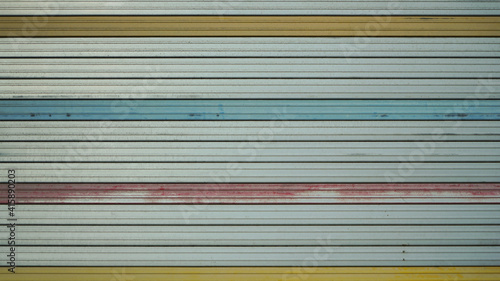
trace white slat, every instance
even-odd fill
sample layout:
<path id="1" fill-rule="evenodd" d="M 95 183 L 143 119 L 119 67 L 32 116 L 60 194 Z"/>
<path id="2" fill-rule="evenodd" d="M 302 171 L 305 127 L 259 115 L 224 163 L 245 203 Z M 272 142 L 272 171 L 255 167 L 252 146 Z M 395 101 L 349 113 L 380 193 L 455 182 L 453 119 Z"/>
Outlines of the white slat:
<path id="1" fill-rule="evenodd" d="M 400 1 L 378 0 L 367 1 L 363 0 L 353 1 L 307 1 L 291 0 L 253 1 L 231 0 L 225 1 L 211 0 L 207 1 L 193 0 L 178 1 L 174 0 L 148 1 L 131 0 L 127 1 L 107 0 L 97 2 L 93 1 L 71 0 L 47 1 L 22 0 L 18 1 L 1 1 L 0 9 L 4 15 L 134 15 L 357 15 L 361 14 L 374 15 L 390 15 L 394 14 L 413 15 L 500 15 L 500 7 L 497 1 L 487 1 L 483 0 L 473 1 L 468 0 L 452 1 L 435 0 L 424 1 L 398 0 Z"/>
<path id="2" fill-rule="evenodd" d="M 72 99 L 83 98 L 106 99 L 144 99 L 149 98 L 190 99 L 279 99 L 295 98 L 306 99 L 321 98 L 336 99 L 449 99 L 500 99 L 500 81 L 493 79 L 357 79 L 219 79 L 68 79 L 24 79 L 20 80 L 2 79 L 0 83 L 0 97 L 6 99 L 41 99 Z"/>
<path id="3" fill-rule="evenodd" d="M 500 245 L 500 226 L 352 226 L 204 226 L 115 226 L 111 225 L 99 226 L 29 226 L 23 226 L 16 238 L 16 245 L 45 246 L 53 245 L 64 246 L 78 245 L 93 246 L 107 246 L 111 245 L 132 246 L 234 246 L 288 246 L 292 245 L 327 246 L 364 246 L 368 245 L 377 246 L 439 246 L 445 244 L 449 246 L 467 246 Z M 0 232 L 3 236 L 8 236 L 8 228 L 2 228 Z M 319 237 L 325 238 L 322 242 Z"/>
<path id="4" fill-rule="evenodd" d="M 378 204 L 292 205 L 181 205 L 153 204 L 126 205 L 122 204 L 108 205 L 77 205 L 53 204 L 49 205 L 16 205 L 17 224 L 80 225 L 269 225 L 273 226 L 282 225 L 310 225 L 312 229 L 317 225 L 443 225 L 473 225 L 500 224 L 500 204 L 459 205 L 455 204 L 431 205 L 414 204 L 376 205 Z M 8 212 L 0 212 L 0 218 L 4 220 L 8 218 Z"/>
<path id="5" fill-rule="evenodd" d="M 449 182 L 500 182 L 500 163 L 405 163 L 266 163 L 240 163 L 236 162 L 220 163 L 109 163 L 62 163 L 0 163 L 0 169 L 6 170 L 15 169 L 17 181 L 23 183 L 39 183 L 66 182 L 77 183 L 100 182 L 133 183 L 226 183 L 243 183 L 262 182 L 266 183 L 299 182 L 303 183 L 322 182 L 336 183 L 349 182 Z"/>
<path id="6" fill-rule="evenodd" d="M 52 121 L 44 122 L 8 121 L 0 122 L 0 141 L 241 141 L 245 142 L 258 141 L 264 142 L 277 141 L 353 141 L 379 140 L 394 141 L 398 140 L 411 141 L 500 141 L 500 122 L 496 121 L 354 121 L 281 121 L 277 113 L 277 119 L 272 121 L 151 121 L 144 122 L 138 121 Z"/>
<path id="7" fill-rule="evenodd" d="M 139 98 L 232 99 L 324 98 L 329 99 L 500 99 L 500 38 L 22 38 L 2 38 L 0 44 L 0 99 L 59 98 L 135 99 Z M 500 182 L 500 122 L 420 121 L 406 122 L 296 122 L 282 121 L 276 111 L 276 120 L 256 122 L 119 122 L 0 122 L 0 170 L 15 170 L 18 183 L 170 183 L 284 183 L 419 182 Z M 21 266 L 302 266 L 311 260 L 313 266 L 497 266 L 500 261 L 500 204 L 417 204 L 231 205 L 167 205 L 153 200 L 145 204 L 88 205 L 42 204 L 38 205 L 22 204 L 16 206 L 16 255 Z M 500 1 L 393 1 L 381 0 L 363 1 L 236 0 L 230 1 L 162 0 L 156 1 L 8 0 L 0 2 L 1 15 L 364 15 L 477 16 L 500 15 Z M 47 196 L 61 196 L 60 190 L 45 191 L 33 189 Z M 9 223 L 9 212 L 0 212 L 0 218 Z M 1 246 L 0 255 L 6 256 L 11 249 Z M 10 228 L 2 227 L 0 233 L 6 238 Z M 26 17 L 27 24 L 36 18 Z"/>
<path id="8" fill-rule="evenodd" d="M 335 162 L 350 161 L 386 161 L 397 162 L 403 159 L 414 161 L 497 161 L 500 157 L 500 142 L 494 142 L 324 142 L 281 142 L 259 143 L 224 142 L 77 142 L 43 142 L 37 143 L 27 142 L 0 143 L 0 149 L 2 153 L 2 161 L 11 162 L 166 162 L 208 162 L 212 161 L 233 162 L 301 162 L 331 161 Z M 416 151 L 421 153 L 416 155 Z"/>
<path id="9" fill-rule="evenodd" d="M 326 247 L 322 246 L 312 247 L 102 247 L 35 247 L 26 246 L 17 248 L 16 252 L 22 259 L 24 266 L 303 266 L 305 262 L 314 262 L 313 266 L 462 266 L 496 266 L 500 261 L 500 247 L 489 246 L 441 247 L 431 247 L 427 246 L 413 247 Z M 8 253 L 8 247 L 1 247 L 0 254 L 4 256 Z"/>
<path id="10" fill-rule="evenodd" d="M 105 58 L 65 58 L 15 59 L 0 59 L 0 75 L 4 78 L 153 78 L 325 78 L 475 78 L 500 77 L 500 59 L 492 58 L 437 58 L 433 59 L 411 58 L 351 58 L 349 62 L 344 58 L 174 58 L 170 59 L 162 58 L 123 58 L 119 59 Z"/>
<path id="11" fill-rule="evenodd" d="M 160 38 L 156 37 L 136 38 L 94 38 L 0 38 L 0 57 L 7 57 L 340 57 L 348 61 L 353 57 L 498 57 L 500 53 L 500 38 L 429 38 L 425 37 L 407 38 L 386 38 L 370 37 L 366 38 L 346 37 L 318 38 L 282 38 L 278 37 L 258 38 L 227 37 L 205 38 L 201 37 L 183 38 Z"/>

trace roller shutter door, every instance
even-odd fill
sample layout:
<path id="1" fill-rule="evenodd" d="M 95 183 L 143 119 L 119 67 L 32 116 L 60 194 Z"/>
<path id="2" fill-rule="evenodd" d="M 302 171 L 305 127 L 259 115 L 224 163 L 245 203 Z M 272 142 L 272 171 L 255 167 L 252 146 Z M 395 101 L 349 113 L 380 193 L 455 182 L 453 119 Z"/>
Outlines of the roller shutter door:
<path id="1" fill-rule="evenodd" d="M 498 280 L 500 275 L 500 80 L 500 2 L 494 1 L 119 1 L 1 1 L 0 6 L 0 165 L 6 185 L 0 192 L 3 245 L 1 280 L 471 280 Z"/>

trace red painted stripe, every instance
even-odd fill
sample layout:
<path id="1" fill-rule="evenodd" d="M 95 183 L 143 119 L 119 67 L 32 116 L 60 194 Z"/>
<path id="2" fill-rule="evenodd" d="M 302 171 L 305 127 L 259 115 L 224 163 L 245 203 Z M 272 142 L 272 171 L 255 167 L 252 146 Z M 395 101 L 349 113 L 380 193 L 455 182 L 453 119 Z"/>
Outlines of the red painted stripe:
<path id="1" fill-rule="evenodd" d="M 474 184 L 429 184 L 424 184 L 18 184 L 16 188 L 16 204 L 34 203 L 63 204 L 79 203 L 100 204 L 119 204 L 123 203 L 136 204 L 251 204 L 259 203 L 265 204 L 272 203 L 279 204 L 308 203 L 312 204 L 319 203 L 328 204 L 351 203 L 472 203 L 500 203 L 500 183 Z M 1 202 L 5 204 L 7 196 L 6 189 L 1 189 L 0 194 Z"/>

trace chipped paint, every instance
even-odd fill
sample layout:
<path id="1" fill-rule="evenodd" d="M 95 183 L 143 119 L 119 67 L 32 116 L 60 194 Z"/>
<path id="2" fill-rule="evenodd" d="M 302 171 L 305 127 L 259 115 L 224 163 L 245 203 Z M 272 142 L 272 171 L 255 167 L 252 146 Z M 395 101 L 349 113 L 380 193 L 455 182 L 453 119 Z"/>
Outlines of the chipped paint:
<path id="1" fill-rule="evenodd" d="M 154 204 L 261 204 L 275 203 L 284 204 L 309 203 L 337 204 L 350 203 L 475 203 L 500 203 L 500 184 L 464 184 L 459 184 L 18 184 L 17 188 L 18 200 L 19 204 L 42 203 L 52 204 L 65 203 L 82 203 L 103 204 L 107 203 Z"/>

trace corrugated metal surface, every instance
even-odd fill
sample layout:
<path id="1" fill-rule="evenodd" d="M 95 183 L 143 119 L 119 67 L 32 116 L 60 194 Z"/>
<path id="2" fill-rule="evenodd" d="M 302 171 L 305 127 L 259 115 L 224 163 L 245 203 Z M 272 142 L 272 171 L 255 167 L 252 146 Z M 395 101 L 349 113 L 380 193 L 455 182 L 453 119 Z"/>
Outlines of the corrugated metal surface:
<path id="1" fill-rule="evenodd" d="M 284 183 L 288 182 L 315 183 L 329 182 L 336 183 L 348 182 L 352 183 L 357 182 L 451 182 L 455 183 L 466 182 L 500 182 L 500 163 L 469 163 L 427 162 L 414 164 L 395 162 L 356 163 L 350 162 L 309 162 L 261 163 L 255 162 L 249 163 L 227 162 L 202 163 L 170 162 L 123 163 L 119 162 L 91 163 L 56 162 L 52 163 L 0 163 L 0 168 L 5 170 L 12 169 L 16 170 L 21 182 L 42 183 L 58 182 L 83 183 L 87 182 L 146 183 L 175 183 L 182 182 L 189 183 L 198 182 L 202 183 L 225 182 L 246 183 L 251 182 Z"/>
<path id="2" fill-rule="evenodd" d="M 360 57 L 483 57 L 495 57 L 500 49 L 497 38 L 479 38 L 475 39 L 461 38 L 444 39 L 440 38 L 374 38 L 367 40 L 356 38 L 191 38 L 88 38 L 41 38 L 33 39 L 21 38 L 14 41 L 10 39 L 0 40 L 5 51 L 0 51 L 3 56 L 30 57 L 38 56 L 47 57 L 128 57 L 132 56 L 155 57 L 281 57 L 341 57 L 340 63 L 352 64 L 351 58 Z M 98 80 L 0 80 L 1 97 L 28 98 L 77 98 L 81 97 L 94 98 L 352 98 L 474 98 L 481 94 L 481 98 L 498 98 L 498 84 L 496 80 L 488 79 L 475 80 L 465 79 L 457 81 L 448 79 L 436 80 L 425 79 L 417 80 L 371 79 L 355 80 L 286 80 L 282 79 L 272 80 L 230 80 L 175 80 L 170 77 L 166 80 L 158 80 L 157 72 L 161 70 L 156 65 L 151 67 L 142 79 L 118 80 L 114 79 Z M 434 60 L 426 59 L 430 64 Z"/>
<path id="3" fill-rule="evenodd" d="M 500 246 L 500 226 L 331 226 L 195 226 L 148 226 L 146 231 L 143 226 L 128 226 L 107 225 L 103 226 L 24 226 L 23 231 L 16 239 L 19 246 L 30 245 L 30 246 L 61 245 L 69 246 L 73 245 L 108 246 L 200 246 L 301 246 L 305 245 L 316 246 L 361 246 L 365 245 L 382 246 L 391 246 L 397 244 L 408 246 L 441 246 L 445 238 L 447 246 L 470 246 L 493 245 Z M 326 242 L 320 241 L 317 237 L 330 237 Z M 5 229 L 3 235 L 9 235 Z M 3 245 L 8 245 L 6 240 Z"/>
<path id="4" fill-rule="evenodd" d="M 382 38 L 318 37 L 314 38 L 294 37 L 290 38 L 270 37 L 259 38 L 225 37 L 208 38 L 204 37 L 180 38 L 176 37 L 168 38 L 137 38 L 130 37 L 126 38 L 0 38 L 0 56 L 5 57 L 144 57 L 271 57 L 339 57 L 348 59 L 354 57 L 498 57 L 500 53 L 500 38 L 435 38 L 425 37 L 403 38 Z"/>
<path id="5" fill-rule="evenodd" d="M 332 142 L 273 142 L 262 144 L 256 143 L 257 148 L 251 144 L 236 142 L 97 142 L 90 143 L 73 142 L 9 142 L 0 144 L 0 148 L 3 162 L 108 162 L 112 161 L 125 162 L 272 162 L 398 162 L 402 159 L 411 159 L 415 162 L 434 162 L 438 161 L 461 162 L 481 162 L 496 161 L 500 156 L 500 142 L 438 142 Z M 418 158 L 413 153 L 419 149 L 429 151 Z"/>
<path id="6" fill-rule="evenodd" d="M 275 119 L 286 120 L 435 120 L 500 120 L 500 101 L 492 100 L 479 101 L 447 100 L 298 100 L 147 100 L 94 100 L 90 101 L 76 100 L 5 100 L 0 102 L 0 119 L 5 120 L 162 120 L 271 120 Z"/>
<path id="7" fill-rule="evenodd" d="M 437 0 L 416 2 L 409 0 L 390 1 L 386 0 L 358 1 L 308 1 L 286 0 L 256 1 L 243 1 L 239 0 L 219 1 L 215 0 L 203 1 L 190 0 L 184 1 L 167 0 L 155 1 L 143 1 L 131 0 L 127 1 L 107 0 L 97 3 L 93 1 L 64 0 L 60 1 L 43 1 L 22 0 L 18 1 L 1 1 L 0 9 L 4 15 L 44 15 L 48 14 L 67 15 L 108 15 L 112 14 L 127 15 L 260 15 L 358 15 L 362 14 L 389 15 L 393 14 L 416 15 L 496 15 L 500 14 L 500 4 L 496 1 L 481 0 L 475 1 L 441 1 Z"/>
<path id="8" fill-rule="evenodd" d="M 468 204 L 481 204 L 500 203 L 500 184 L 463 184 L 439 184 L 433 183 L 425 184 L 280 184 L 131 184 L 98 184 L 18 184 L 16 188 L 18 197 L 16 201 L 20 204 L 38 203 L 49 204 L 250 204 L 254 203 L 267 204 L 323 204 L 402 203 L 409 204 L 414 203 L 437 204 L 455 203 Z M 7 190 L 0 190 L 0 198 L 7 198 Z M 6 199 L 0 203 L 7 204 Z"/>
<path id="9" fill-rule="evenodd" d="M 500 59 L 494 58 L 434 58 L 430 59 L 414 58 L 351 58 L 349 62 L 344 58 L 182 58 L 121 58 L 117 59 L 107 58 L 67 58 L 13 59 L 0 59 L 0 75 L 4 78 L 124 78 L 132 79 L 137 78 L 163 79 L 174 78 L 470 78 L 483 78 L 487 77 L 496 78 L 500 76 Z"/>
<path id="10" fill-rule="evenodd" d="M 5 257 L 15 251 L 20 274 L 7 276 L 0 272 L 1 280 L 220 280 L 498 280 L 500 257 L 500 160 L 499 84 L 500 64 L 500 1 L 436 1 L 414 2 L 406 1 L 251 1 L 141 1 L 43 1 L 1 2 L 0 33 L 0 40 L 0 170 L 15 170 L 17 204 L 14 219 L 8 211 L 0 212 L 0 217 L 9 227 L 0 228 L 3 237 L 15 234 L 16 250 L 4 246 L 0 252 Z M 45 13 L 59 17 L 8 17 L 12 15 L 31 15 Z M 9 191 L 2 188 L 0 202 L 6 206 Z"/>
<path id="11" fill-rule="evenodd" d="M 278 115 L 274 121 L 206 121 L 202 122 L 186 121 L 95 121 L 91 122 L 71 121 L 6 121 L 0 122 L 0 128 L 4 134 L 0 134 L 1 141 L 146 141 L 228 141 L 253 142 L 292 141 L 371 141 L 375 140 L 398 141 L 424 141 L 428 140 L 436 142 L 443 141 L 500 141 L 500 121 L 494 121 L 347 121 L 282 121 Z M 257 150 L 259 145 L 255 144 Z"/>
<path id="12" fill-rule="evenodd" d="M 36 21 L 36 17 L 32 20 L 21 17 L 0 16 L 0 37 L 156 37 L 269 37 L 334 37 L 345 36 L 349 37 L 372 36 L 384 36 L 413 37 L 417 36 L 432 37 L 500 37 L 500 31 L 498 27 L 500 20 L 500 16 L 441 16 L 433 17 L 411 16 L 390 16 L 385 17 L 363 16 L 237 16 L 115 16 L 61 16 L 53 17 L 40 23 Z"/>
<path id="13" fill-rule="evenodd" d="M 321 225 L 342 225 L 347 226 L 362 225 L 500 225 L 500 204 L 431 204 L 427 205 L 417 204 L 348 204 L 328 205 L 324 204 L 292 205 L 275 204 L 269 205 L 262 204 L 258 205 L 233 204 L 227 205 L 205 205 L 201 204 L 179 205 L 153 204 L 121 204 L 71 205 L 63 204 L 43 205 L 31 204 L 17 206 L 18 218 L 23 224 L 44 225 L 106 225 L 110 224 L 125 225 L 190 225 L 194 226 L 209 225 L 310 225 L 311 227 Z M 2 214 L 2 218 L 6 218 L 7 214 Z"/>
<path id="14" fill-rule="evenodd" d="M 284 247 L 166 247 L 159 246 L 151 247 L 40 247 L 24 246 L 18 248 L 18 254 L 26 257 L 23 262 L 25 266 L 300 266 L 304 260 L 310 259 L 318 248 L 309 246 L 297 247 L 290 246 Z M 448 266 L 452 264 L 456 266 L 497 266 L 500 261 L 500 247 L 488 246 L 475 246 L 431 247 L 427 246 L 413 247 L 352 247 L 348 246 L 340 247 L 324 246 L 320 248 L 327 253 L 335 253 L 320 260 L 316 260 L 317 266 Z M 3 256 L 7 254 L 6 247 L 2 247 L 0 252 Z"/>
<path id="15" fill-rule="evenodd" d="M 474 100 L 479 98 L 483 100 L 500 98 L 500 82 L 496 79 L 392 79 L 388 78 L 370 79 L 306 79 L 302 78 L 286 79 L 240 79 L 236 78 L 226 79 L 176 79 L 172 78 L 164 79 L 157 79 L 153 76 L 144 78 L 116 79 L 5 79 L 0 80 L 0 97 L 7 99 L 13 98 L 18 99 L 77 99 L 81 98 L 92 99 L 145 99 L 149 98 L 160 99 L 331 99 L 460 99 Z"/>
<path id="16" fill-rule="evenodd" d="M 306 277 L 311 281 L 329 281 L 333 279 L 337 281 L 370 281 L 374 280 L 395 281 L 415 281 L 419 280 L 440 281 L 444 280 L 467 281 L 497 281 L 500 271 L 500 267 L 353 267 L 324 267 L 303 266 L 299 267 L 162 267 L 37 267 L 18 267 L 18 274 L 11 274 L 8 280 L 19 281 L 31 281 L 34 275 L 40 281 L 65 281 L 69 279 L 76 281 L 85 281 L 92 280 L 97 281 L 122 280 L 132 279 L 136 281 L 162 281 L 167 277 L 172 280 L 209 280 L 232 281 L 236 279 L 244 281 L 259 280 L 264 281 L 299 280 Z M 0 272 L 0 276 L 6 276 L 5 272 Z"/>

